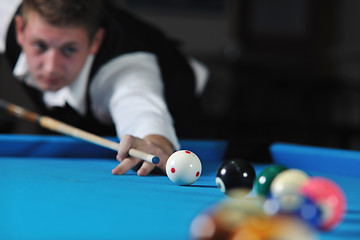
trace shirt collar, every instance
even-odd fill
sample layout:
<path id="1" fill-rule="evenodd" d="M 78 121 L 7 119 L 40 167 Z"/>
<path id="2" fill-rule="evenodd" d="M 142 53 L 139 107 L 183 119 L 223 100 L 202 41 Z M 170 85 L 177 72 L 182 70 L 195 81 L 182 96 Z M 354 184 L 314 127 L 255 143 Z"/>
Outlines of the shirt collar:
<path id="1" fill-rule="evenodd" d="M 60 89 L 56 91 L 43 91 L 43 100 L 47 107 L 51 108 L 54 107 L 63 107 L 67 103 L 76 111 L 82 115 L 86 114 L 86 104 L 87 84 L 92 64 L 94 60 L 94 55 L 89 55 L 82 69 L 76 79 L 73 83 Z M 14 76 L 19 80 L 30 86 L 34 87 L 40 90 L 35 80 L 31 77 L 28 66 L 25 54 L 22 52 L 20 55 L 13 72 Z"/>

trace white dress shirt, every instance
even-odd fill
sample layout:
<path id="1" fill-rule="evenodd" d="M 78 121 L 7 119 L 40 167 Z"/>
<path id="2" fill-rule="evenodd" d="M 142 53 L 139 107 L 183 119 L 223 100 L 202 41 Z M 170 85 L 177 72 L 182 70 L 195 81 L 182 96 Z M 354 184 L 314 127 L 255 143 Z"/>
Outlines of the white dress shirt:
<path id="1" fill-rule="evenodd" d="M 113 59 L 101 67 L 92 80 L 90 87 L 91 109 L 97 119 L 103 123 L 108 124 L 115 123 L 117 134 L 119 138 L 127 134 L 142 138 L 151 134 L 157 134 L 166 137 L 173 145 L 175 149 L 179 149 L 179 145 L 173 125 L 173 121 L 167 108 L 164 98 L 162 81 L 159 67 L 153 54 L 145 52 L 138 52 L 134 53 L 126 54 Z M 48 108 L 59 106 L 63 106 L 67 103 L 80 114 L 84 115 L 86 110 L 86 87 L 94 56 L 89 56 L 83 68 L 74 82 L 70 85 L 64 87 L 57 91 L 45 91 L 43 97 L 44 102 Z M 15 77 L 22 80 L 29 85 L 38 88 L 37 84 L 30 75 L 25 55 L 22 52 L 13 71 Z"/>

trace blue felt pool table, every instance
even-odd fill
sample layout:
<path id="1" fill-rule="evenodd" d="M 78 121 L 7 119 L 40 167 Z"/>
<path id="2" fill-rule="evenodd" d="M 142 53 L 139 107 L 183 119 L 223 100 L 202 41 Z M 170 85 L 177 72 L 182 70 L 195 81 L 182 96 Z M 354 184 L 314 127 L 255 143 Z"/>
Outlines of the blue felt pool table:
<path id="1" fill-rule="evenodd" d="M 182 148 L 194 151 L 202 159 L 203 171 L 198 181 L 190 186 L 176 186 L 166 176 L 158 175 L 139 177 L 133 171 L 121 176 L 112 176 L 111 171 L 118 163 L 115 159 L 115 152 L 73 138 L 62 136 L 12 135 L 0 135 L 0 239 L 37 239 L 188 239 L 190 224 L 196 216 L 210 206 L 222 200 L 224 196 L 216 186 L 215 181 L 216 170 L 223 159 L 226 146 L 226 141 L 181 140 Z M 299 166 L 311 174 L 325 176 L 334 180 L 343 188 L 348 200 L 347 212 L 344 222 L 331 232 L 319 233 L 320 239 L 328 240 L 353 239 L 360 239 L 360 173 L 355 171 L 348 174 L 328 168 L 324 170 L 306 164 Z M 283 155 L 291 159 L 283 163 L 292 167 L 292 155 L 281 154 L 283 146 L 275 144 L 271 150 L 277 161 L 284 162 Z M 353 152 L 355 163 L 359 165 L 358 152 Z M 331 162 L 336 170 L 343 165 L 339 162 Z M 257 172 L 267 165 L 254 164 Z M 298 155 L 312 151 L 306 148 Z M 285 145 L 285 149 L 293 147 Z"/>

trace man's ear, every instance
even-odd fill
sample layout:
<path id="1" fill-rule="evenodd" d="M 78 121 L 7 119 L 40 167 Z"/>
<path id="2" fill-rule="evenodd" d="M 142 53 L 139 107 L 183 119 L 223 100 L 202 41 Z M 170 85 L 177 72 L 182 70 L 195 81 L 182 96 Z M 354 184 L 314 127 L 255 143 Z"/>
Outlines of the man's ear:
<path id="1" fill-rule="evenodd" d="M 90 50 L 91 54 L 95 55 L 98 51 L 101 45 L 105 34 L 105 30 L 102 28 L 100 28 L 97 32 L 92 40 Z"/>
<path id="2" fill-rule="evenodd" d="M 24 35 L 23 37 L 24 33 L 23 35 L 24 29 L 24 24 L 23 20 L 21 16 L 17 15 L 14 20 L 15 22 L 16 38 L 19 45 L 22 47 L 24 39 L 23 41 Z"/>

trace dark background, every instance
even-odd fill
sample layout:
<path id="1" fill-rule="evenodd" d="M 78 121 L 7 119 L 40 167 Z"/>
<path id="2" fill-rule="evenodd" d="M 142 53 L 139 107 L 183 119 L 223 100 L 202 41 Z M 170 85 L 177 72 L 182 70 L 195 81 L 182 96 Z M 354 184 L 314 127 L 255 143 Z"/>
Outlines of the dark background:
<path id="1" fill-rule="evenodd" d="M 163 29 L 169 35 L 182 40 L 185 52 L 206 64 L 212 73 L 201 99 L 202 111 L 196 116 L 197 120 L 187 124 L 178 132 L 179 138 L 206 139 L 224 139 L 230 142 L 226 157 L 231 158 L 240 157 L 254 161 L 271 161 L 267 150 L 271 143 L 279 141 L 320 146 L 360 150 L 360 45 L 359 16 L 360 1 L 354 0 L 182 0 L 112 0 L 117 4 L 126 8 Z M 0 80 L 0 95 L 15 99 L 22 94 L 8 91 L 9 87 Z M 5 68 L 6 64 L 0 59 L 1 78 L 8 77 L 9 73 Z M 6 116 L 0 114 L 0 121 L 6 122 Z M 5 124 L 0 124 L 1 131 L 6 131 Z M 188 116 L 184 116 L 185 123 Z"/>

